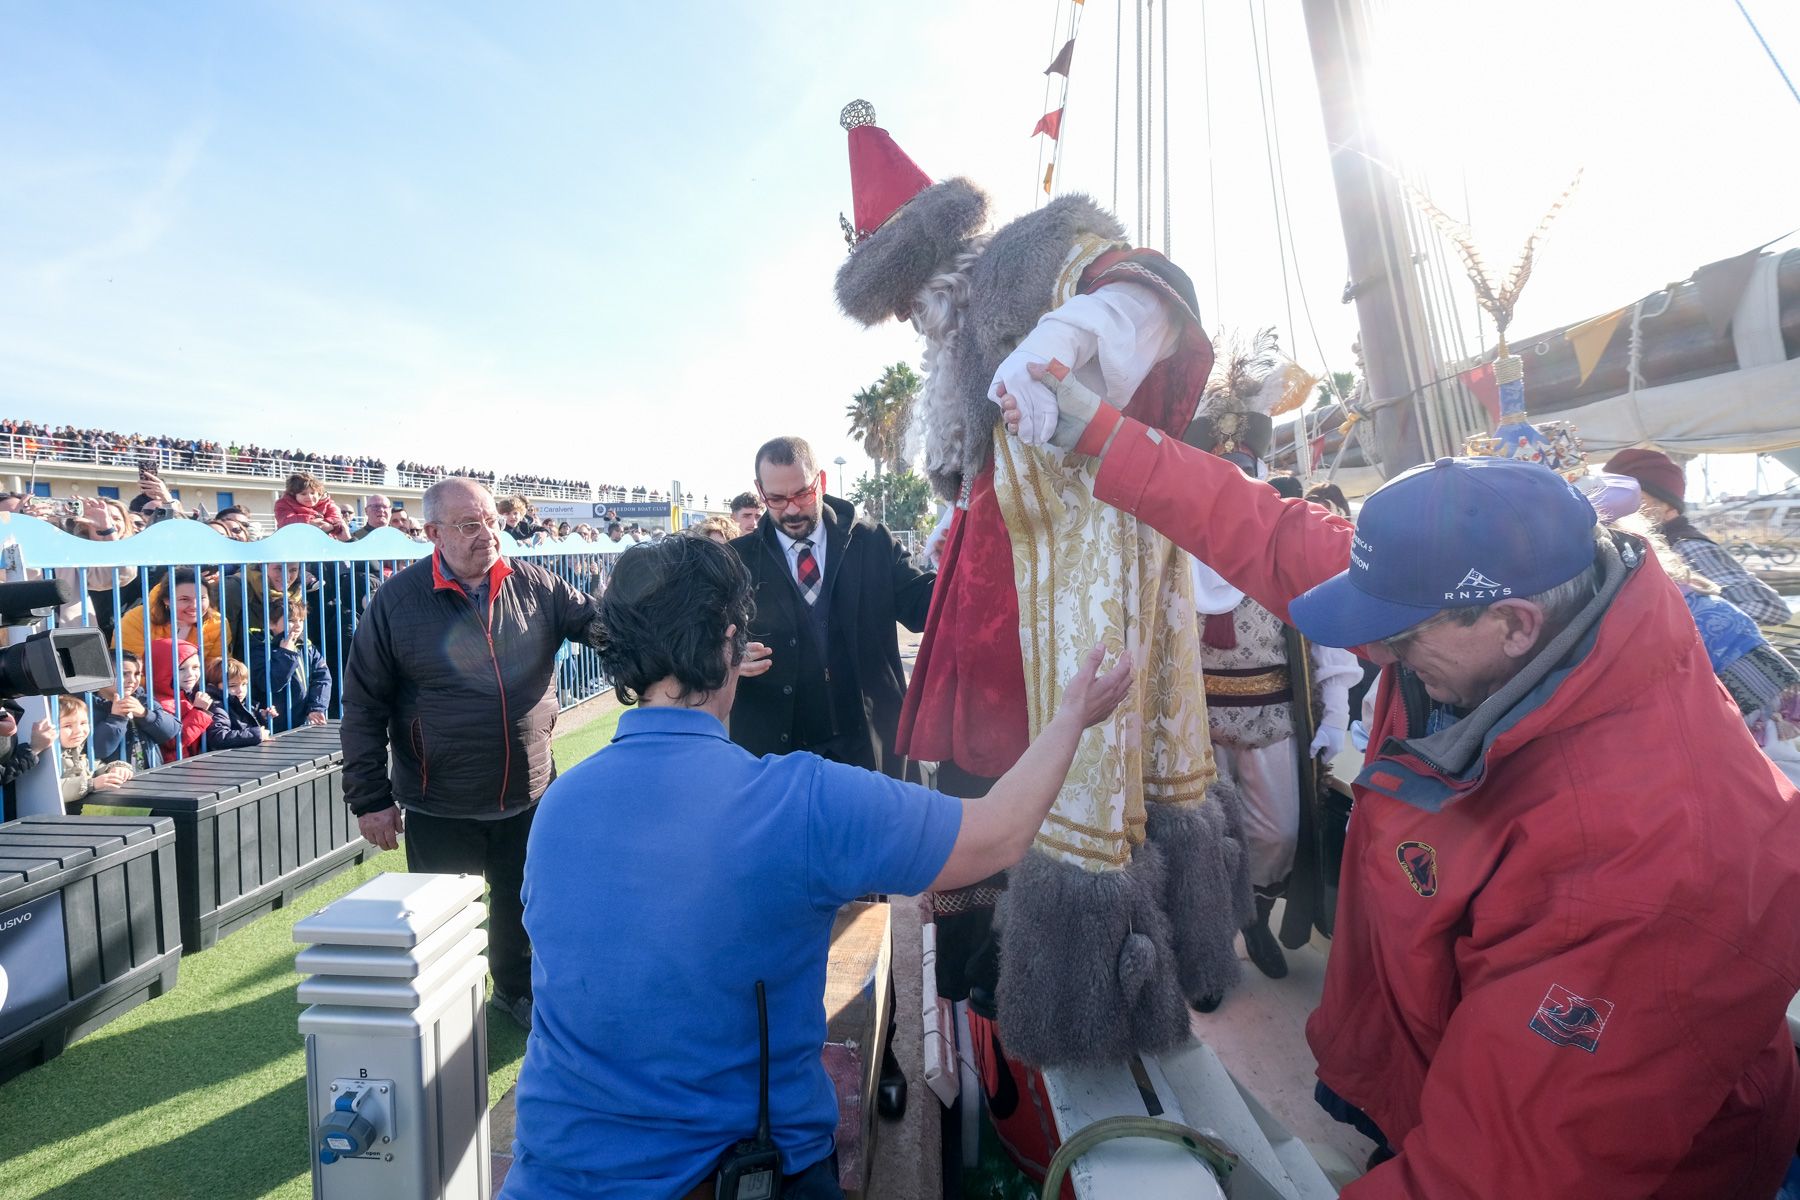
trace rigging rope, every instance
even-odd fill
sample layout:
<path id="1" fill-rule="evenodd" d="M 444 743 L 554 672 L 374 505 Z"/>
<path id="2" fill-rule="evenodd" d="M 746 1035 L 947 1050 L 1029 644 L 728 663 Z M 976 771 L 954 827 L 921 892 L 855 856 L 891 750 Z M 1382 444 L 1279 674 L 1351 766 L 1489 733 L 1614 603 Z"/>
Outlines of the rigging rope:
<path id="1" fill-rule="evenodd" d="M 1154 215 L 1153 195 L 1155 172 L 1155 123 L 1154 100 L 1156 89 L 1156 71 L 1155 67 L 1156 35 L 1153 9 L 1155 0 L 1144 0 L 1148 30 L 1146 39 L 1145 70 L 1146 81 L 1144 106 L 1145 116 L 1145 188 L 1143 200 L 1144 223 L 1142 228 L 1145 244 L 1151 244 Z"/>
<path id="2" fill-rule="evenodd" d="M 1218 321 L 1222 308 L 1218 245 L 1216 189 L 1215 185 L 1213 124 L 1210 102 L 1210 65 L 1206 13 L 1206 0 L 1200 0 L 1203 94 L 1207 144 L 1208 197 L 1212 263 L 1215 288 L 1215 303 L 1212 316 L 1214 321 Z"/>
<path id="3" fill-rule="evenodd" d="M 1134 223 L 1136 227 L 1136 235 L 1133 240 L 1141 244 L 1144 239 L 1147 221 L 1144 216 L 1145 176 L 1144 116 L 1145 104 L 1144 77 L 1144 14 L 1141 0 L 1133 0 L 1136 29 L 1135 59 L 1136 113 L 1136 126 L 1134 133 L 1136 158 Z"/>
<path id="4" fill-rule="evenodd" d="M 1168 19 L 1171 0 L 1165 0 L 1162 12 L 1162 66 L 1163 192 L 1163 255 L 1171 257 L 1171 187 L 1170 164 L 1168 37 Z"/>
<path id="5" fill-rule="evenodd" d="M 1258 78 L 1259 102 L 1261 106 L 1265 147 L 1265 156 L 1271 193 L 1271 201 L 1276 223 L 1276 237 L 1281 267 L 1283 289 L 1287 315 L 1287 330 L 1291 338 L 1294 330 L 1291 293 L 1289 287 L 1286 246 L 1282 237 L 1282 218 L 1274 168 L 1273 146 L 1269 131 L 1269 107 L 1265 89 L 1265 79 L 1262 43 L 1257 34 L 1256 15 L 1256 0 L 1246 0 L 1251 29 L 1251 37 Z"/>
<path id="6" fill-rule="evenodd" d="M 1041 182 L 1043 175 L 1044 139 L 1038 138 L 1038 157 L 1033 192 L 1035 209 L 1041 201 Z M 1060 24 L 1060 6 L 1052 3 L 1052 27 L 1049 52 L 1053 56 L 1057 51 L 1057 35 Z M 1046 72 L 1043 94 L 1039 110 L 1040 114 L 1049 112 L 1048 101 L 1053 78 Z"/>
<path id="7" fill-rule="evenodd" d="M 1737 7 L 1773 64 L 1796 101 L 1800 103 L 1800 91 L 1789 76 L 1775 53 L 1746 9 L 1742 0 L 1735 0 Z"/>
<path id="8" fill-rule="evenodd" d="M 1112 201 L 1111 210 L 1115 215 L 1119 210 L 1119 178 L 1122 108 L 1122 3 L 1115 5 L 1115 120 L 1113 148 Z"/>
<path id="9" fill-rule="evenodd" d="M 1083 8 L 1083 0 L 1070 0 L 1070 22 L 1067 40 L 1072 43 L 1078 38 Z M 1068 74 L 1064 72 L 1059 93 L 1058 111 L 1063 113 L 1062 119 L 1065 125 L 1068 115 L 1067 111 L 1071 80 Z M 1060 125 L 1058 135 L 1052 139 L 1053 143 L 1051 156 L 1051 180 L 1060 167 L 1060 154 L 1063 142 L 1063 130 Z M 1046 197 L 1050 194 L 1047 188 L 1044 193 Z"/>
<path id="10" fill-rule="evenodd" d="M 1262 52 L 1267 61 L 1267 73 L 1270 101 L 1268 110 L 1276 177 L 1278 181 L 1281 211 L 1278 215 L 1278 240 L 1285 224 L 1287 249 L 1292 253 L 1295 279 L 1301 283 L 1300 290 L 1302 308 L 1330 393 L 1337 395 L 1336 381 L 1330 365 L 1330 358 L 1324 350 L 1311 309 L 1300 266 L 1285 178 L 1285 168 L 1279 132 L 1278 108 L 1273 70 L 1274 62 L 1268 39 L 1268 17 L 1265 0 L 1259 0 L 1263 13 L 1263 29 Z M 1300 418 L 1302 435 L 1306 432 L 1305 416 L 1303 411 Z M 1298 332 L 1296 328 L 1294 334 L 1297 350 Z M 1338 394 L 1339 401 L 1347 399 Z"/>

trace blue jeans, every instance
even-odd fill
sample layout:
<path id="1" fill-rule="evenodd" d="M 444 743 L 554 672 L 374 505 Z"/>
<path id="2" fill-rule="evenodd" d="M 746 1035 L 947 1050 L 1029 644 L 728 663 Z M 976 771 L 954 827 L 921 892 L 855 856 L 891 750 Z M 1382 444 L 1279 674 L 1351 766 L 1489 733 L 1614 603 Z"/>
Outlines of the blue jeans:
<path id="1" fill-rule="evenodd" d="M 844 1200 L 844 1194 L 838 1184 L 838 1165 L 835 1152 L 825 1159 L 798 1173 L 784 1178 L 782 1188 L 783 1200 Z"/>

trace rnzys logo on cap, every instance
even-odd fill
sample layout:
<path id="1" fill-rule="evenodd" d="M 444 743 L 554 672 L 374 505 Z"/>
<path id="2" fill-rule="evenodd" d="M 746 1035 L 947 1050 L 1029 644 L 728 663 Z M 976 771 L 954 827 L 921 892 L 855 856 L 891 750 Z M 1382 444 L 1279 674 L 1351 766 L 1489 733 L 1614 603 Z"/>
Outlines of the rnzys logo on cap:
<path id="1" fill-rule="evenodd" d="M 1512 589 L 1490 579 L 1475 568 L 1471 568 L 1459 583 L 1454 588 L 1443 593 L 1444 600 L 1467 600 L 1498 599 L 1512 594 Z"/>

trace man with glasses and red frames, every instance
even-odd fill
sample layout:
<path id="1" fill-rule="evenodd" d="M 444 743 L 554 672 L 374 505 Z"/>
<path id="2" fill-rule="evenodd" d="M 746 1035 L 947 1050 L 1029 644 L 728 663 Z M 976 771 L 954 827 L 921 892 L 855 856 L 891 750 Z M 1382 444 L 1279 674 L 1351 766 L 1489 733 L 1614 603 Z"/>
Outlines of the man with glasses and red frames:
<path id="1" fill-rule="evenodd" d="M 1785 1013 L 1800 983 L 1800 795 L 1764 757 L 1715 677 L 1682 598 L 1642 538 L 1601 527 L 1583 494 L 1541 464 L 1497 458 L 1445 459 L 1400 474 L 1366 500 L 1356 527 L 1316 506 L 1280 498 L 1230 465 L 1127 418 L 1054 363 L 1031 371 L 1043 394 L 1000 396 L 1006 427 L 1094 464 L 1096 497 L 1147 521 L 1320 645 L 1351 647 L 1384 667 L 1344 854 L 1336 929 L 1321 1005 L 1307 1024 L 1324 1106 L 1378 1141 L 1370 1172 L 1343 1190 L 1345 1199 L 1472 1197 L 1758 1197 L 1776 1192 L 1800 1135 L 1800 1078 Z"/>
<path id="2" fill-rule="evenodd" d="M 555 657 L 565 640 L 597 642 L 597 603 L 533 561 L 504 559 L 500 552 L 500 520 L 488 488 L 464 477 L 433 484 L 423 495 L 425 530 L 435 552 L 398 573 L 375 590 L 355 631 L 346 668 L 342 726 L 344 794 L 364 837 L 381 849 L 393 849 L 404 832 L 409 871 L 483 874 L 490 888 L 488 959 L 495 983 L 493 1002 L 528 1029 L 531 1022 L 530 948 L 522 922 L 521 897 L 527 841 L 537 802 L 556 775 L 550 742 L 558 710 Z"/>
<path id="3" fill-rule="evenodd" d="M 731 739 L 757 755 L 807 750 L 834 761 L 903 776 L 904 762 L 893 747 L 905 686 L 896 625 L 923 630 L 936 574 L 919 569 L 885 526 L 860 519 L 850 502 L 824 494 L 824 476 L 808 443 L 797 437 L 777 437 L 758 448 L 754 462 L 757 491 L 767 510 L 752 532 L 731 541 L 753 576 L 757 611 L 750 636 L 772 649 L 772 669 L 741 684 L 731 712 Z"/>

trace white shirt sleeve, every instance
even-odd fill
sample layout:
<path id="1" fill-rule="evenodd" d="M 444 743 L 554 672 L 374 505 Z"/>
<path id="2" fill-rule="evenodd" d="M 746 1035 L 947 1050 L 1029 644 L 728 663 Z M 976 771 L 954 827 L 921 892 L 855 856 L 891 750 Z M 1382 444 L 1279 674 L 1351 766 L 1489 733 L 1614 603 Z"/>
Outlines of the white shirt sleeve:
<path id="1" fill-rule="evenodd" d="M 1348 650 L 1312 644 L 1312 655 L 1317 681 L 1321 690 L 1324 713 L 1322 723 L 1342 730 L 1349 724 L 1348 692 L 1363 676 L 1361 661 Z"/>
<path id="2" fill-rule="evenodd" d="M 1058 360 L 1111 405 L 1123 409 L 1154 365 L 1173 352 L 1180 334 L 1160 296 L 1147 285 L 1127 282 L 1105 286 L 1094 292 L 1075 296 L 1046 314 L 999 367 L 990 385 L 989 398 L 998 403 L 1002 389 L 1019 400 L 1022 414 L 1020 438 L 1029 444 L 1043 444 L 1054 430 L 1057 410 L 1054 396 L 1041 382 L 1031 379 L 1026 367 Z"/>

